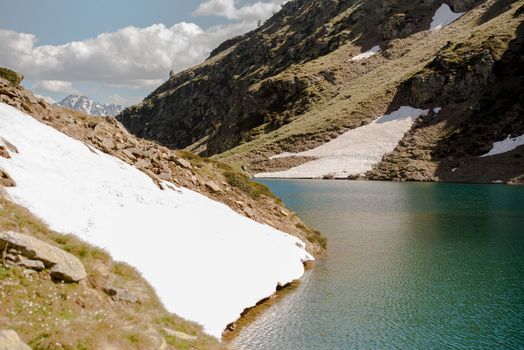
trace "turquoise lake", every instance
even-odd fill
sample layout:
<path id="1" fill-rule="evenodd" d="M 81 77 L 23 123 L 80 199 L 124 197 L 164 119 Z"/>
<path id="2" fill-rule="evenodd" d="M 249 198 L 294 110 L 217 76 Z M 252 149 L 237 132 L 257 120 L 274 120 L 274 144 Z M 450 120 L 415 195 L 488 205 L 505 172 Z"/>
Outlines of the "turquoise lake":
<path id="1" fill-rule="evenodd" d="M 524 349 L 524 187 L 497 185 L 431 184 L 374 182 L 286 180 L 261 180 L 306 222 L 324 233 L 329 241 L 328 257 L 318 261 L 314 269 L 306 273 L 299 288 L 267 311 L 236 338 L 234 345 L 236 349 L 258 350 L 279 349 L 289 350 L 302 349 Z"/>

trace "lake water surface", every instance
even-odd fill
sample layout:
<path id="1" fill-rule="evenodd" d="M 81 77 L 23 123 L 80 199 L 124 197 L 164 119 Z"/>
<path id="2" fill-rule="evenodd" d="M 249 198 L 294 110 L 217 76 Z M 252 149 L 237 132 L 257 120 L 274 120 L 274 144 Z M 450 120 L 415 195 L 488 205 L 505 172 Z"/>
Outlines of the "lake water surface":
<path id="1" fill-rule="evenodd" d="M 289 180 L 262 180 L 309 224 L 321 230 L 329 239 L 329 255 L 318 262 L 314 270 L 307 272 L 299 288 L 270 309 L 239 335 L 234 344 L 237 349 L 285 349 L 524 349 L 524 188 L 500 185 L 425 184 L 404 183 Z"/>

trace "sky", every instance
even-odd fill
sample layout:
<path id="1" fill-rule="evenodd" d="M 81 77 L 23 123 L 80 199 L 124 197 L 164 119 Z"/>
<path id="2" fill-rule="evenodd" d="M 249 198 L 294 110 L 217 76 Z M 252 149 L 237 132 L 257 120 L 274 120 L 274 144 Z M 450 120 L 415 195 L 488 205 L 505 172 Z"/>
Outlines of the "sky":
<path id="1" fill-rule="evenodd" d="M 0 66 L 10 68 L 25 75 L 24 85 L 38 95 L 58 101 L 70 94 L 85 95 L 102 103 L 115 103 L 127 106 L 137 103 L 167 79 L 171 70 L 178 72 L 200 63 L 207 58 L 211 50 L 225 40 L 255 28 L 259 20 L 264 21 L 277 11 L 286 0 L 92 0 L 88 1 L 72 0 L 0 0 Z"/>

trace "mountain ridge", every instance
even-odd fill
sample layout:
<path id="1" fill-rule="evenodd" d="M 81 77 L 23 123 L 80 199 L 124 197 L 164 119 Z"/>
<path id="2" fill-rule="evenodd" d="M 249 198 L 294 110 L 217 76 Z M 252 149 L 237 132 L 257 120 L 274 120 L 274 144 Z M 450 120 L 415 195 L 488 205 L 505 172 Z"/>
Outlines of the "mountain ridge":
<path id="1" fill-rule="evenodd" d="M 407 1 L 369 1 L 346 0 L 320 1 L 302 0 L 287 3 L 282 10 L 256 30 L 219 46 L 207 61 L 176 75 L 158 88 L 141 103 L 125 110 L 117 118 L 132 132 L 142 137 L 153 139 L 169 147 L 184 148 L 234 164 L 243 165 L 250 174 L 286 169 L 311 160 L 306 158 L 269 159 L 278 153 L 309 150 L 335 139 L 347 131 L 364 125 L 403 106 L 427 109 L 442 107 L 453 92 L 447 89 L 429 105 L 418 98 L 417 91 L 431 91 L 432 81 L 419 80 L 419 85 L 410 92 L 405 89 L 405 81 L 435 67 L 428 66 L 447 46 L 472 49 L 462 51 L 468 56 L 478 49 L 489 50 L 489 61 L 496 62 L 520 34 L 518 28 L 522 20 L 522 1 L 496 0 L 464 1 L 425 1 L 416 5 Z M 490 171 L 492 176 L 475 178 L 465 173 L 452 173 L 442 156 L 442 143 L 435 139 L 430 145 L 415 147 L 432 147 L 433 151 L 417 149 L 415 153 L 424 155 L 423 160 L 411 159 L 405 167 L 400 161 L 383 174 L 351 174 L 370 179 L 425 181 L 509 182 L 523 173 L 519 159 L 513 161 L 513 174 Z M 469 106 L 459 102 L 442 111 L 442 124 L 454 114 L 467 113 L 464 109 L 473 108 L 482 98 L 474 89 L 476 82 L 488 87 L 485 82 L 499 79 L 491 63 L 483 68 L 479 62 L 471 61 L 479 71 L 463 82 L 469 98 Z M 453 23 L 429 31 L 431 24 L 443 4 L 447 4 L 453 13 L 465 13 Z M 458 84 L 472 64 L 442 66 L 449 77 L 455 76 Z M 472 169 L 477 153 L 470 150 L 476 146 L 470 145 L 461 162 Z M 481 148 L 486 148 L 509 135 L 485 135 Z M 358 61 L 350 59 L 379 45 L 380 52 Z M 453 131 L 445 131 L 445 127 L 439 132 L 438 139 Z M 513 64 L 518 65 L 518 56 L 513 56 Z M 471 140 L 460 140 L 466 144 Z"/>
<path id="2" fill-rule="evenodd" d="M 73 94 L 68 96 L 62 100 L 56 103 L 56 105 L 75 110 L 88 114 L 96 116 L 116 116 L 125 108 L 121 105 L 111 104 L 101 104 L 93 100 L 86 96 L 82 96 Z"/>

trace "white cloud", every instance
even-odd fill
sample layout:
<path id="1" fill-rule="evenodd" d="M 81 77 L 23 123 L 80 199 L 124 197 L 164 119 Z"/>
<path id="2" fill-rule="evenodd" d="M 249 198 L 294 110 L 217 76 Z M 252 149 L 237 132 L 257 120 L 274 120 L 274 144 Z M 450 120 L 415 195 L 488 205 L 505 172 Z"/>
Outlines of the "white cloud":
<path id="1" fill-rule="evenodd" d="M 129 106 L 137 103 L 141 101 L 141 97 L 131 96 L 133 97 L 125 97 L 118 94 L 113 94 L 107 98 L 107 103 L 112 104 L 118 105 Z"/>
<path id="2" fill-rule="evenodd" d="M 182 22 L 169 27 L 162 24 L 156 24 L 145 28 L 127 27 L 111 33 L 103 33 L 93 39 L 72 42 L 62 45 L 36 45 L 37 39 L 35 35 L 0 29 L 0 66 L 6 66 L 23 73 L 28 80 L 72 82 L 96 82 L 111 86 L 141 88 L 155 86 L 166 80 L 170 70 L 180 71 L 203 61 L 215 47 L 225 40 L 234 36 L 252 29 L 257 24 L 245 22 L 241 22 L 218 26 L 204 30 L 196 24 Z M 41 82 L 36 84 L 42 89 L 58 92 L 60 87 L 67 89 L 65 85 L 53 84 Z"/>
<path id="3" fill-rule="evenodd" d="M 232 20 L 251 21 L 263 20 L 270 17 L 274 13 L 279 11 L 283 3 L 287 2 L 287 0 L 258 1 L 250 5 L 246 5 L 239 8 L 235 5 L 235 0 L 208 0 L 199 5 L 199 6 L 193 13 L 194 15 L 201 16 L 207 16 L 212 15 L 225 17 Z"/>
<path id="4" fill-rule="evenodd" d="M 38 45 L 38 39 L 36 35 L 0 29 L 0 66 L 6 66 L 23 74 L 35 90 L 42 94 L 80 94 L 76 88 L 87 83 L 110 89 L 132 89 L 146 93 L 167 79 L 170 70 L 177 72 L 195 65 L 205 60 L 211 51 L 224 41 L 255 28 L 258 20 L 264 20 L 280 9 L 285 0 L 258 0 L 249 5 L 237 6 L 234 0 L 207 0 L 198 7 L 194 14 L 201 15 L 215 15 L 230 18 L 232 22 L 204 29 L 193 23 L 182 22 L 169 27 L 162 24 L 156 24 L 143 28 L 129 26 L 113 32 L 103 33 L 92 39 L 71 42 L 60 45 Z"/>
<path id="5" fill-rule="evenodd" d="M 53 104 L 57 102 L 52 98 L 48 96 L 38 95 L 40 94 L 35 94 L 34 96 L 38 98 L 42 99 L 48 103 L 51 104 Z"/>
<path id="6" fill-rule="evenodd" d="M 33 86 L 34 89 L 57 93 L 68 94 L 79 94 L 79 91 L 74 88 L 73 87 L 71 82 L 54 80 L 43 80 L 36 82 Z"/>

